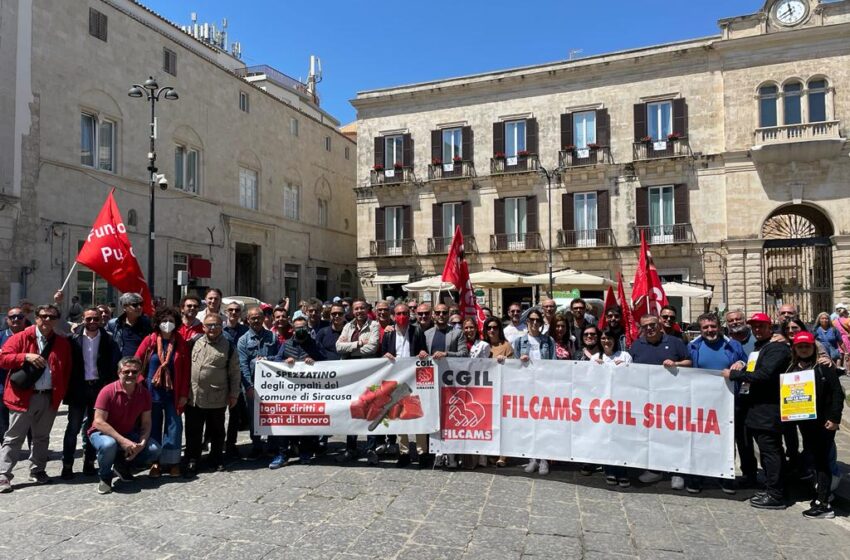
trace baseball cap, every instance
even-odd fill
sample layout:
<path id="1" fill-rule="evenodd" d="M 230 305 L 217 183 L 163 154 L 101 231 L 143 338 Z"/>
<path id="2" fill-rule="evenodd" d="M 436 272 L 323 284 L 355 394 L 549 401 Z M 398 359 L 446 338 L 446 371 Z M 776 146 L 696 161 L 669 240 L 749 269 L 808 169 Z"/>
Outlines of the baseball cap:
<path id="1" fill-rule="evenodd" d="M 270 313 L 273 311 L 273 307 L 270 304 L 266 303 L 261 303 L 259 307 L 263 312 L 264 313 Z"/>
<path id="2" fill-rule="evenodd" d="M 815 338 L 812 333 L 803 331 L 796 334 L 793 339 L 793 345 L 802 344 L 808 344 L 815 345 Z"/>
<path id="3" fill-rule="evenodd" d="M 841 309 L 847 309 L 847 304 L 843 303 L 840 303 L 836 304 L 834 309 L 836 310 Z"/>
<path id="4" fill-rule="evenodd" d="M 747 322 L 748 324 L 755 323 L 772 323 L 769 317 L 766 313 L 758 312 L 753 314 Z"/>
<path id="5" fill-rule="evenodd" d="M 332 301 L 334 302 L 332 303 L 339 303 L 341 301 L 341 297 L 337 296 L 335 296 Z"/>

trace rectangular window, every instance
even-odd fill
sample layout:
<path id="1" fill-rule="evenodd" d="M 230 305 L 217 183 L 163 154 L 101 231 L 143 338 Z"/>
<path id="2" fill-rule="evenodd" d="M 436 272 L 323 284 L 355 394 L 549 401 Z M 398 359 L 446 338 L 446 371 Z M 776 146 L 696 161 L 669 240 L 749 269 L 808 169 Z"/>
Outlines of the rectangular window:
<path id="1" fill-rule="evenodd" d="M 176 52 L 173 51 L 167 48 L 164 48 L 163 53 L 164 60 L 163 65 L 163 70 L 167 73 L 176 76 Z"/>
<path id="2" fill-rule="evenodd" d="M 298 137 L 299 135 L 299 122 L 296 118 L 292 117 L 290 120 L 290 132 L 291 136 Z"/>
<path id="3" fill-rule="evenodd" d="M 524 119 L 517 121 L 511 121 L 505 122 L 505 139 L 506 157 L 511 158 L 516 157 L 519 152 L 526 150 L 526 123 Z"/>
<path id="4" fill-rule="evenodd" d="M 327 227 L 328 225 L 329 204 L 327 200 L 322 199 L 318 199 L 318 224 L 323 227 Z"/>
<path id="5" fill-rule="evenodd" d="M 451 239 L 454 235 L 454 233 L 457 225 L 462 227 L 462 203 L 444 203 L 442 207 L 443 238 Z"/>
<path id="6" fill-rule="evenodd" d="M 105 171 L 115 172 L 115 123 L 105 119 L 100 119 L 93 114 L 81 113 L 81 164 Z"/>
<path id="7" fill-rule="evenodd" d="M 256 171 L 240 167 L 239 172 L 239 189 L 240 205 L 245 208 L 257 210 L 257 193 L 258 175 Z"/>
<path id="8" fill-rule="evenodd" d="M 587 246 L 591 247 L 596 245 L 597 213 L 597 195 L 594 191 L 585 193 L 576 193 L 574 196 L 574 215 L 576 235 L 576 244 L 579 246 Z"/>
<path id="9" fill-rule="evenodd" d="M 577 149 L 582 149 L 587 148 L 588 144 L 596 144 L 596 124 L 595 119 L 596 115 L 596 111 L 577 112 L 573 116 L 573 123 L 574 143 Z"/>
<path id="10" fill-rule="evenodd" d="M 402 255 L 403 242 L 403 207 L 399 206 L 397 207 L 389 207 L 385 208 L 385 237 L 387 249 L 387 255 Z"/>
<path id="11" fill-rule="evenodd" d="M 674 186 L 665 186 L 663 187 L 649 187 L 649 213 L 650 237 L 652 243 L 673 243 L 673 226 L 675 222 L 674 193 Z"/>
<path id="12" fill-rule="evenodd" d="M 802 84 L 798 83 L 787 84 L 783 87 L 784 95 L 783 101 L 784 115 L 784 125 L 802 124 L 802 106 L 801 102 Z"/>
<path id="13" fill-rule="evenodd" d="M 174 182 L 175 188 L 192 193 L 198 193 L 199 161 L 199 154 L 197 150 L 178 145 L 175 149 L 175 163 Z"/>
<path id="14" fill-rule="evenodd" d="M 179 271 L 188 271 L 188 263 L 190 258 L 200 258 L 202 255 L 194 254 L 190 254 L 174 252 L 172 258 L 172 302 L 179 302 L 183 294 L 183 287 L 177 284 L 178 276 Z M 189 287 L 189 291 L 191 291 L 195 288 Z"/>
<path id="15" fill-rule="evenodd" d="M 647 103 L 647 125 L 648 135 L 655 141 L 666 141 L 668 136 L 672 131 L 672 104 L 670 101 Z"/>
<path id="16" fill-rule="evenodd" d="M 249 112 L 249 96 L 247 92 L 240 91 L 239 96 L 239 107 L 241 111 L 245 112 Z"/>
<path id="17" fill-rule="evenodd" d="M 326 151 L 331 151 L 331 138 L 330 136 L 326 136 L 325 139 L 325 147 Z"/>
<path id="18" fill-rule="evenodd" d="M 451 163 L 455 157 L 462 158 L 462 128 L 454 128 L 450 129 L 442 129 L 442 161 L 445 163 Z"/>
<path id="19" fill-rule="evenodd" d="M 346 160 L 349 160 L 350 158 L 350 147 L 348 146 L 346 146 L 344 152 L 344 156 Z"/>
<path id="20" fill-rule="evenodd" d="M 290 302 L 298 302 L 298 290 L 300 266 L 296 264 L 285 264 L 284 271 L 284 293 L 285 297 L 289 297 Z"/>
<path id="21" fill-rule="evenodd" d="M 393 136 L 386 136 L 384 140 L 385 142 L 385 169 L 392 169 L 396 162 L 400 164 L 403 162 L 403 135 L 395 135 Z"/>
<path id="22" fill-rule="evenodd" d="M 107 41 L 107 16 L 104 14 L 90 7 L 89 12 L 89 34 L 103 41 Z"/>
<path id="23" fill-rule="evenodd" d="M 284 217 L 293 220 L 299 220 L 299 205 L 300 189 L 298 185 L 287 184 L 283 186 L 284 202 Z"/>
<path id="24" fill-rule="evenodd" d="M 526 204 L 527 201 L 525 197 L 513 197 L 505 199 L 505 231 L 507 235 L 507 245 L 509 250 L 525 250 L 525 239 L 527 231 L 527 219 Z"/>

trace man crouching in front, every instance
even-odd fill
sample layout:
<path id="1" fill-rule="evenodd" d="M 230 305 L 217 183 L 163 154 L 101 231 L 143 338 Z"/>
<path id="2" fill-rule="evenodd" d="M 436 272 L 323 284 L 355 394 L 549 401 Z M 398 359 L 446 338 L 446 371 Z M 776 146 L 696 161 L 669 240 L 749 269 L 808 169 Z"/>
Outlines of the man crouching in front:
<path id="1" fill-rule="evenodd" d="M 95 417 L 88 434 L 90 441 L 97 452 L 99 484 L 97 490 L 99 494 L 109 494 L 112 490 L 112 480 L 115 475 L 122 481 L 128 481 L 133 479 L 131 468 L 147 466 L 160 456 L 160 447 L 158 443 L 150 440 L 151 424 L 151 396 L 147 389 L 138 383 L 142 368 L 142 362 L 134 357 L 126 357 L 121 359 L 118 365 L 118 380 L 107 385 L 101 390 L 94 405 Z"/>

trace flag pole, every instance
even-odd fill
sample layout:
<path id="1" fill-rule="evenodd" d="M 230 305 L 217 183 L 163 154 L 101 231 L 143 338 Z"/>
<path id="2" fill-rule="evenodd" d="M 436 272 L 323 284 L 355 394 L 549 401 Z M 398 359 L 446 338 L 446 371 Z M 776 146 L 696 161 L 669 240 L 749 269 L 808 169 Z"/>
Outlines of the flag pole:
<path id="1" fill-rule="evenodd" d="M 59 289 L 58 291 L 63 292 L 67 285 L 77 265 L 77 261 L 74 261 L 62 285 Z"/>

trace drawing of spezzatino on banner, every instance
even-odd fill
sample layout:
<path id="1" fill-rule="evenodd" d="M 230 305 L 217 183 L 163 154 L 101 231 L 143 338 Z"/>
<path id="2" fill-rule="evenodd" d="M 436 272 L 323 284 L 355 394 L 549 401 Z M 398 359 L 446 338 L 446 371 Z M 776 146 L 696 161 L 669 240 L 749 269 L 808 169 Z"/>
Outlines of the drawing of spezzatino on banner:
<path id="1" fill-rule="evenodd" d="M 312 365 L 298 362 L 291 366 L 284 363 L 265 361 L 257 362 L 255 373 L 256 406 L 253 412 L 255 431 L 258 435 L 316 435 L 339 434 L 361 435 L 430 433 L 439 429 L 439 403 L 434 364 L 430 361 L 404 357 L 394 361 L 378 359 L 317 362 Z"/>
<path id="2" fill-rule="evenodd" d="M 441 406 L 440 431 L 431 437 L 431 452 L 446 453 L 500 455 L 500 421 L 501 415 L 500 398 L 501 392 L 499 366 L 495 359 L 453 358 L 449 360 L 439 360 L 438 366 Z"/>

